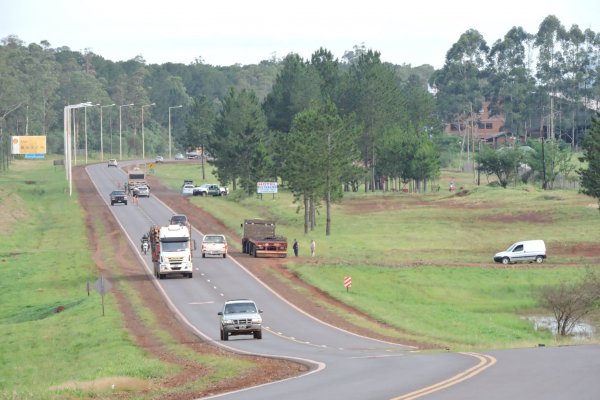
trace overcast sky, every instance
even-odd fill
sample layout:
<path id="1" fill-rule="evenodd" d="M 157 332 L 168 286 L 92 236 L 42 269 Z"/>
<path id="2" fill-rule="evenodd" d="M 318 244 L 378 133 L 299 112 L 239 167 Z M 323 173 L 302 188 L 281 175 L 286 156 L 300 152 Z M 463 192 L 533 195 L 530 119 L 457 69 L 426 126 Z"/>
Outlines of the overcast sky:
<path id="1" fill-rule="evenodd" d="M 311 0 L 297 1 L 275 0 L 228 0 L 224 1 L 180 0 L 161 1 L 149 0 L 0 0 L 0 40 L 14 34 L 27 44 L 47 40 L 53 48 L 66 46 L 75 51 L 90 50 L 110 61 L 125 61 L 141 55 L 149 64 L 171 62 L 189 64 L 200 58 L 209 65 L 255 64 L 273 57 L 282 58 L 292 51 L 307 59 L 322 46 L 339 58 L 358 44 L 380 52 L 382 60 L 396 64 L 432 65 L 436 68 L 442 67 L 446 53 L 465 31 L 476 28 L 490 46 L 514 26 L 520 26 L 530 33 L 536 33 L 545 16 L 555 15 L 567 29 L 576 24 L 583 30 L 588 28 L 600 32 L 600 0 L 514 0 L 492 1 L 457 0 L 427 0 L 397 1 L 391 0 L 343 1 Z"/>

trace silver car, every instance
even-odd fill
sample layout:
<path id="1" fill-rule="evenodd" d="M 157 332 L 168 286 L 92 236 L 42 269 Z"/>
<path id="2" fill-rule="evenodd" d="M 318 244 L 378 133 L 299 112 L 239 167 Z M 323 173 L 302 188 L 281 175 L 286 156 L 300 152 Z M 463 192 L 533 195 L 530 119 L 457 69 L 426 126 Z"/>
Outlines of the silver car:
<path id="1" fill-rule="evenodd" d="M 150 191 L 149 187 L 144 185 L 145 186 L 139 186 L 133 190 L 135 191 L 133 192 L 137 192 L 138 197 L 150 197 Z"/>
<path id="2" fill-rule="evenodd" d="M 252 335 L 256 339 L 262 339 L 262 319 L 260 314 L 264 311 L 258 309 L 254 301 L 246 299 L 230 300 L 224 303 L 223 310 L 218 313 L 220 317 L 220 339 L 224 341 L 228 340 L 229 336 L 238 335 Z"/>

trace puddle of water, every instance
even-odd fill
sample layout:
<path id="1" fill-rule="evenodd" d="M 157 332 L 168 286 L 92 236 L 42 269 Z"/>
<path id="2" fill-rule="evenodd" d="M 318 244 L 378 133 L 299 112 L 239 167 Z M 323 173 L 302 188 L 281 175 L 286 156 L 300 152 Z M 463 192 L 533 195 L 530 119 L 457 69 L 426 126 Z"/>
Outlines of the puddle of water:
<path id="1" fill-rule="evenodd" d="M 530 316 L 523 318 L 534 323 L 534 330 L 548 330 L 557 336 L 557 325 L 555 317 L 543 316 Z M 585 322 L 579 322 L 573 328 L 569 336 L 576 340 L 588 340 L 595 339 L 596 335 L 596 329 L 591 325 Z"/>

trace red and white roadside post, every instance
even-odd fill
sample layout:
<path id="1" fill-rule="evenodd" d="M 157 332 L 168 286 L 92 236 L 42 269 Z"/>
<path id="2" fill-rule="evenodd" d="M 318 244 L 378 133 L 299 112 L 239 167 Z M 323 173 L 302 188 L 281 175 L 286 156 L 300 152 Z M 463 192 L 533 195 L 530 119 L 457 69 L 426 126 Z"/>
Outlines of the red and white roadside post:
<path id="1" fill-rule="evenodd" d="M 345 276 L 344 279 L 344 285 L 348 293 L 350 287 L 352 286 L 352 278 L 349 276 Z"/>

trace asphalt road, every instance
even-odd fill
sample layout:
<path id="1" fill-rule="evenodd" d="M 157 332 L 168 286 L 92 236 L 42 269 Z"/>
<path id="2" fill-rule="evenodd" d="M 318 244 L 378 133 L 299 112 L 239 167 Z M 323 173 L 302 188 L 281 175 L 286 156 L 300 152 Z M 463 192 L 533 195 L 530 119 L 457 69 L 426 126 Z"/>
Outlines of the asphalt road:
<path id="1" fill-rule="evenodd" d="M 214 397 L 225 399 L 263 400 L 268 399 L 304 400 L 308 398 L 317 399 L 373 400 L 388 399 L 406 400 L 419 398 L 434 399 L 526 399 L 531 400 L 600 399 L 600 345 L 557 347 L 542 347 L 474 353 L 420 353 L 413 348 L 374 340 L 343 331 L 313 318 L 294 307 L 256 279 L 238 261 L 230 258 L 203 258 L 197 252 L 194 256 L 194 275 L 192 279 L 173 277 L 156 281 L 157 286 L 183 321 L 200 336 L 235 351 L 300 360 L 312 366 L 311 371 L 300 377 Z M 148 274 L 152 276 L 151 256 L 140 253 L 140 238 L 153 224 L 164 225 L 177 210 L 171 210 L 154 196 L 139 199 L 139 207 L 132 204 L 110 206 L 109 193 L 123 184 L 127 175 L 119 168 L 107 168 L 106 163 L 87 167 L 88 173 L 140 256 Z M 218 312 L 226 299 L 251 298 L 263 311 L 263 340 L 256 340 L 249 336 L 232 336 L 228 342 L 219 341 Z M 199 246 L 202 233 L 193 229 L 193 234 Z"/>

